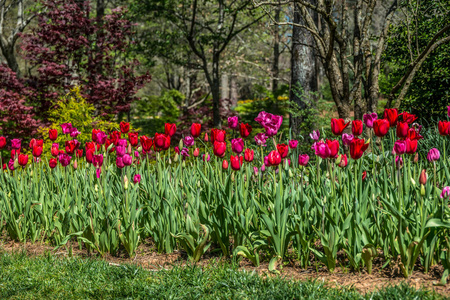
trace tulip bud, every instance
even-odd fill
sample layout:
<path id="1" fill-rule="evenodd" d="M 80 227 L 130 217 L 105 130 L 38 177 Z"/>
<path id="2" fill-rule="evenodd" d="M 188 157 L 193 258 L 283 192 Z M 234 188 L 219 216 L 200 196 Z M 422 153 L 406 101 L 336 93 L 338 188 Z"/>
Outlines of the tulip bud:
<path id="1" fill-rule="evenodd" d="M 264 163 L 261 167 L 261 172 L 265 172 L 266 166 L 265 168 L 265 164 Z"/>
<path id="2" fill-rule="evenodd" d="M 77 167 L 77 160 L 74 160 L 73 163 L 73 167 L 76 171 Z"/>
<path id="3" fill-rule="evenodd" d="M 130 156 L 132 153 L 132 149 L 131 144 L 128 144 L 127 152 Z"/>
<path id="4" fill-rule="evenodd" d="M 419 179 L 420 184 L 425 185 L 426 185 L 427 179 L 427 174 L 425 169 L 424 168 L 421 172 Z"/>
<path id="5" fill-rule="evenodd" d="M 208 139 L 208 135 L 209 134 L 205 133 L 204 141 L 207 142 L 208 142 L 209 138 Z"/>
<path id="6" fill-rule="evenodd" d="M 168 162 L 170 166 L 172 162 L 172 161 L 170 157 L 169 156 L 169 161 Z"/>
<path id="7" fill-rule="evenodd" d="M 294 177 L 293 176 L 293 174 L 290 168 L 288 171 L 288 173 L 290 178 Z"/>
<path id="8" fill-rule="evenodd" d="M 419 157 L 419 155 L 416 151 L 413 161 L 414 163 L 418 163 Z"/>
<path id="9" fill-rule="evenodd" d="M 200 181 L 197 181 L 197 186 L 199 189 L 201 185 Z"/>
<path id="10" fill-rule="evenodd" d="M 139 146 L 137 149 L 138 152 L 142 152 L 142 146 Z"/>
<path id="11" fill-rule="evenodd" d="M 184 146 L 183 139 L 180 139 L 179 144 L 178 145 L 179 149 L 183 149 Z"/>
<path id="12" fill-rule="evenodd" d="M 180 185 L 179 183 L 181 189 L 182 188 L 184 187 L 183 182 L 180 178 Z"/>
<path id="13" fill-rule="evenodd" d="M 184 160 L 182 163 L 182 167 L 185 168 L 186 166 L 186 162 Z"/>
<path id="14" fill-rule="evenodd" d="M 14 169 L 16 169 L 20 166 L 18 162 L 18 161 L 17 157 L 14 161 Z"/>
<path id="15" fill-rule="evenodd" d="M 422 183 L 421 188 L 421 192 L 420 192 L 422 197 L 425 196 L 426 193 L 424 185 Z"/>
<path id="16" fill-rule="evenodd" d="M 33 177 L 33 170 L 31 170 L 30 175 L 30 177 Z"/>
<path id="17" fill-rule="evenodd" d="M 108 146 L 107 151 L 109 152 L 115 145 L 112 143 Z"/>
<path id="18" fill-rule="evenodd" d="M 222 166 L 223 170 L 229 169 L 228 168 L 228 161 L 226 160 L 224 160 L 222 164 Z"/>
<path id="19" fill-rule="evenodd" d="M 235 173 L 234 171 L 231 175 L 231 179 L 233 183 L 235 180 Z"/>
<path id="20" fill-rule="evenodd" d="M 98 191 L 98 186 L 99 185 L 95 184 L 94 188 L 97 193 Z"/>
<path id="21" fill-rule="evenodd" d="M 179 156 L 177 152 L 174 157 L 174 162 L 177 162 L 179 160 Z"/>
<path id="22" fill-rule="evenodd" d="M 193 155 L 194 157 L 198 157 L 200 152 L 199 153 L 199 148 L 195 148 L 194 152 L 193 150 Z"/>
<path id="23" fill-rule="evenodd" d="M 289 163 L 287 158 L 284 162 L 284 168 L 286 171 L 289 170 Z"/>

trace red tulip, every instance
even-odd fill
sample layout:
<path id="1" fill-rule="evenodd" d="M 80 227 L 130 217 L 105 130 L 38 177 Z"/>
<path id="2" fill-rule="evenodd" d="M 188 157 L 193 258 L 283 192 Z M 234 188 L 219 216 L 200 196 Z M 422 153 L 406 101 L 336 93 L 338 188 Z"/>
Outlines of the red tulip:
<path id="1" fill-rule="evenodd" d="M 83 150 L 81 149 L 77 149 L 76 152 L 76 156 L 77 158 L 81 158 L 83 155 Z"/>
<path id="2" fill-rule="evenodd" d="M 142 148 L 145 152 L 149 152 L 151 150 L 153 143 L 153 139 L 146 136 L 141 136 L 140 139 L 140 143 L 141 141 Z M 137 137 L 136 138 L 137 140 Z"/>
<path id="3" fill-rule="evenodd" d="M 96 149 L 97 151 L 100 150 L 101 146 L 100 144 L 96 144 L 95 142 L 87 142 L 85 145 L 86 151 L 88 150 L 86 149 L 92 149 L 95 153 Z"/>
<path id="4" fill-rule="evenodd" d="M 49 166 L 52 170 L 53 169 L 57 166 L 57 162 L 58 162 L 56 158 L 51 158 L 49 161 Z"/>
<path id="5" fill-rule="evenodd" d="M 239 129 L 241 137 L 244 138 L 248 137 L 252 131 L 252 126 L 247 123 L 240 123 L 239 125 Z"/>
<path id="6" fill-rule="evenodd" d="M 215 129 L 211 129 L 211 142 L 213 145 L 215 141 L 222 142 L 224 142 L 226 137 L 226 131 L 224 130 L 217 129 L 213 128 Z"/>
<path id="7" fill-rule="evenodd" d="M 95 141 L 93 142 L 98 143 L 98 141 L 97 134 L 103 131 L 99 130 L 100 129 L 93 129 L 92 132 L 92 141 Z"/>
<path id="8" fill-rule="evenodd" d="M 407 124 L 411 124 L 416 120 L 417 120 L 418 117 L 416 115 L 408 113 L 409 112 L 402 112 L 404 113 L 400 114 L 403 118 L 403 122 L 406 122 Z"/>
<path id="9" fill-rule="evenodd" d="M 26 166 L 26 165 L 28 162 L 28 155 L 23 154 L 19 154 L 18 159 L 19 166 L 20 164 L 22 167 Z"/>
<path id="10" fill-rule="evenodd" d="M 419 179 L 420 184 L 425 185 L 426 185 L 427 179 L 427 174 L 425 169 L 424 168 L 421 172 Z"/>
<path id="11" fill-rule="evenodd" d="M 0 138 L 0 149 L 3 149 L 6 145 L 6 138 L 2 136 Z"/>
<path id="12" fill-rule="evenodd" d="M 55 157 L 59 155 L 59 145 L 57 144 L 53 144 L 51 150 L 51 155 Z"/>
<path id="13" fill-rule="evenodd" d="M 196 157 L 198 157 L 200 153 L 200 152 L 199 148 L 195 148 L 193 152 L 193 156 Z"/>
<path id="14" fill-rule="evenodd" d="M 191 135 L 195 138 L 199 137 L 201 132 L 201 124 L 197 123 L 193 123 L 191 126 Z"/>
<path id="15" fill-rule="evenodd" d="M 75 140 L 66 141 L 65 144 L 66 153 L 69 154 L 73 154 L 76 149 L 80 146 L 80 142 L 79 141 L 75 139 Z"/>
<path id="16" fill-rule="evenodd" d="M 389 122 L 390 127 L 396 126 L 398 119 L 398 110 L 395 108 L 386 108 L 384 112 L 383 118 L 388 120 Z"/>
<path id="17" fill-rule="evenodd" d="M 408 123 L 404 122 L 398 122 L 397 125 L 396 133 L 398 138 L 406 138 L 408 133 L 409 128 Z"/>
<path id="18" fill-rule="evenodd" d="M 348 164 L 348 159 L 346 155 L 347 154 L 340 154 L 336 162 L 339 167 L 342 168 L 346 167 Z"/>
<path id="19" fill-rule="evenodd" d="M 226 149 L 226 143 L 224 142 L 215 141 L 213 145 L 213 151 L 214 155 L 218 156 L 219 157 L 224 157 Z"/>
<path id="20" fill-rule="evenodd" d="M 330 150 L 330 156 L 328 157 L 336 158 L 338 156 L 339 148 L 339 141 L 337 140 L 329 140 L 327 139 L 326 141 L 327 145 Z"/>
<path id="21" fill-rule="evenodd" d="M 375 120 L 373 124 L 374 125 L 373 130 L 374 128 L 374 132 L 377 137 L 382 137 L 386 135 L 388 133 L 390 125 L 389 126 L 389 121 L 385 119 L 377 119 L 379 120 Z"/>
<path id="22" fill-rule="evenodd" d="M 253 161 L 254 157 L 254 151 L 253 149 L 249 149 L 247 148 L 244 153 L 244 157 L 245 161 L 249 162 Z"/>
<path id="23" fill-rule="evenodd" d="M 165 150 L 169 149 L 170 145 L 170 139 L 171 141 L 170 135 L 156 133 L 154 138 L 153 142 L 155 146 L 155 150 Z"/>
<path id="24" fill-rule="evenodd" d="M 129 132 L 128 135 L 129 141 L 132 146 L 135 147 L 138 145 L 138 133 L 136 132 Z"/>
<path id="25" fill-rule="evenodd" d="M 227 160 L 223 160 L 222 167 L 223 170 L 227 170 L 228 168 L 228 161 Z"/>
<path id="26" fill-rule="evenodd" d="M 276 166 L 280 164 L 282 159 L 280 153 L 277 151 L 274 150 L 270 152 L 268 156 L 268 161 L 271 166 Z"/>
<path id="27" fill-rule="evenodd" d="M 43 149 L 43 147 L 41 146 L 34 146 L 32 151 L 32 155 L 35 157 L 40 157 L 42 153 Z"/>
<path id="28" fill-rule="evenodd" d="M 30 149 L 32 149 L 36 146 L 44 147 L 43 146 L 43 140 L 37 140 L 33 138 L 33 140 L 32 138 L 29 145 Z"/>
<path id="29" fill-rule="evenodd" d="M 418 140 L 416 140 L 406 139 L 406 153 L 409 154 L 414 154 L 417 150 L 418 144 Z"/>
<path id="30" fill-rule="evenodd" d="M 176 124 L 169 123 L 165 123 L 165 135 L 167 135 L 171 137 L 175 134 L 176 130 Z"/>
<path id="31" fill-rule="evenodd" d="M 342 134 L 344 130 L 350 123 L 350 121 L 346 123 L 345 123 L 344 119 L 336 119 L 332 118 L 331 121 L 331 129 L 333 134 L 336 135 L 342 135 Z"/>
<path id="32" fill-rule="evenodd" d="M 423 139 L 423 136 L 422 136 L 418 133 L 416 129 L 412 128 L 411 127 L 408 131 L 408 133 L 407 138 L 408 138 L 412 140 L 418 140 Z"/>
<path id="33" fill-rule="evenodd" d="M 14 149 L 12 150 L 11 151 L 11 158 L 13 159 L 20 154 L 20 150 L 22 149 Z"/>
<path id="34" fill-rule="evenodd" d="M 129 132 L 130 128 L 130 123 L 124 122 L 122 122 L 124 121 L 120 122 L 120 129 L 121 133 L 125 134 Z"/>
<path id="35" fill-rule="evenodd" d="M 352 133 L 354 136 L 358 136 L 362 134 L 363 130 L 363 122 L 360 120 L 355 120 L 353 121 L 352 122 Z"/>
<path id="36" fill-rule="evenodd" d="M 236 155 L 236 156 L 231 155 L 230 157 L 230 161 L 232 169 L 238 171 L 236 170 L 240 170 L 240 168 L 243 163 L 243 157 L 241 156 Z"/>
<path id="37" fill-rule="evenodd" d="M 357 159 L 361 158 L 367 148 L 368 148 L 369 144 L 370 143 L 365 143 L 365 141 L 364 139 L 354 138 L 350 143 L 350 155 L 352 159 Z"/>
<path id="38" fill-rule="evenodd" d="M 363 171 L 362 176 L 362 177 L 363 182 L 366 178 L 367 176 L 367 171 Z"/>
<path id="39" fill-rule="evenodd" d="M 277 149 L 280 154 L 281 158 L 283 158 L 287 157 L 287 156 L 289 152 L 289 146 L 285 144 L 277 144 Z"/>
<path id="40" fill-rule="evenodd" d="M 55 129 L 49 129 L 49 138 L 51 141 L 55 141 L 57 139 L 58 135 L 58 131 Z"/>
<path id="41" fill-rule="evenodd" d="M 118 142 L 121 138 L 121 132 L 117 131 L 114 131 L 110 133 L 110 143 L 114 144 L 116 147 Z M 108 148 L 107 146 L 106 148 Z"/>
<path id="42" fill-rule="evenodd" d="M 92 163 L 94 154 L 94 150 L 90 149 L 86 150 L 86 160 L 88 163 Z"/>
<path id="43" fill-rule="evenodd" d="M 450 126 L 450 122 L 446 121 L 439 121 L 438 126 L 439 133 L 442 137 L 443 136 L 449 135 L 450 131 L 449 133 Z"/>

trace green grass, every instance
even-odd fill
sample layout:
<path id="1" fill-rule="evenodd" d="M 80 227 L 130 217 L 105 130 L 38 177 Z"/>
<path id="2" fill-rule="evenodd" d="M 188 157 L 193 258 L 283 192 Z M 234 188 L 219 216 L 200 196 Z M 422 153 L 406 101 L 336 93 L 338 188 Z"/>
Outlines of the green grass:
<path id="1" fill-rule="evenodd" d="M 112 266 L 103 261 L 77 258 L 69 259 L 61 259 L 50 255 L 31 258 L 23 254 L 16 254 L 12 255 L 4 253 L 0 255 L 0 299 L 21 299 L 253 299 L 402 299 L 440 299 L 437 295 L 425 291 L 412 289 L 403 285 L 389 288 L 363 296 L 351 289 L 342 289 L 328 288 L 317 282 L 300 282 L 277 278 L 264 279 L 257 275 L 251 273 L 239 271 L 231 265 L 223 265 L 205 268 L 195 267 L 175 268 L 169 271 L 152 272 L 132 265 Z"/>

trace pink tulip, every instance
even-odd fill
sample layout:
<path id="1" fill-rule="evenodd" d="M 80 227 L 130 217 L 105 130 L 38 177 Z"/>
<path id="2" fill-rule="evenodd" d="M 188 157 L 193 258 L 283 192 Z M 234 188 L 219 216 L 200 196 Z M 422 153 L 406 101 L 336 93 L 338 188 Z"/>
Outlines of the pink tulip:
<path id="1" fill-rule="evenodd" d="M 123 157 L 123 162 L 125 166 L 130 166 L 132 163 L 132 157 L 130 155 L 126 154 Z"/>
<path id="2" fill-rule="evenodd" d="M 12 148 L 16 150 L 21 148 L 21 140 L 19 139 L 13 139 L 12 138 L 11 143 Z"/>
<path id="3" fill-rule="evenodd" d="M 428 153 L 427 158 L 430 162 L 433 161 L 439 160 L 440 156 L 440 153 L 438 149 L 434 148 L 433 148 L 431 149 L 430 149 Z"/>
<path id="4" fill-rule="evenodd" d="M 298 140 L 290 140 L 289 142 L 289 146 L 292 150 L 293 149 L 297 148 L 298 144 Z"/>
<path id="5" fill-rule="evenodd" d="M 307 165 L 309 161 L 309 155 L 305 154 L 300 154 L 298 160 L 299 165 L 303 166 L 307 166 Z"/>
<path id="6" fill-rule="evenodd" d="M 352 134 L 350 134 L 344 133 L 342 136 L 342 140 L 343 144 L 349 146 L 354 137 Z"/>
<path id="7" fill-rule="evenodd" d="M 309 134 L 311 139 L 315 140 L 313 141 L 318 141 L 320 137 L 320 131 L 318 130 L 314 130 L 313 132 Z"/>
<path id="8" fill-rule="evenodd" d="M 188 147 L 193 146 L 195 142 L 195 141 L 194 137 L 190 136 L 186 136 L 184 139 L 184 141 L 183 141 L 185 146 Z"/>
<path id="9" fill-rule="evenodd" d="M 125 165 L 123 161 L 123 157 L 122 156 L 118 156 L 116 159 L 116 166 L 121 169 L 125 167 Z"/>
<path id="10" fill-rule="evenodd" d="M 407 148 L 407 144 L 405 140 L 397 140 L 394 145 L 393 152 L 398 155 L 401 155 L 405 153 Z"/>
<path id="11" fill-rule="evenodd" d="M 237 116 L 232 116 L 234 117 L 229 117 L 228 120 L 228 127 L 231 129 L 237 129 L 239 124 L 239 120 Z"/>
<path id="12" fill-rule="evenodd" d="M 60 164 L 64 167 L 65 167 L 70 164 L 71 156 L 69 156 L 69 155 L 65 153 L 61 153 L 61 155 L 60 153 L 58 157 Z"/>
<path id="13" fill-rule="evenodd" d="M 102 167 L 103 163 L 103 155 L 101 154 L 97 154 L 99 155 L 94 155 L 92 160 L 92 164 L 97 168 L 98 168 Z"/>
<path id="14" fill-rule="evenodd" d="M 72 131 L 72 124 L 70 123 L 64 123 L 60 125 L 62 129 L 63 134 L 70 134 Z"/>
<path id="15" fill-rule="evenodd" d="M 257 145 L 262 146 L 266 146 L 267 139 L 268 137 L 264 134 L 266 133 L 258 133 L 254 138 Z"/>
<path id="16" fill-rule="evenodd" d="M 447 187 L 444 187 L 442 191 L 440 197 L 443 198 L 441 199 L 446 198 L 450 196 L 450 186 L 445 186 Z"/>
<path id="17" fill-rule="evenodd" d="M 326 142 L 321 141 L 316 143 L 315 144 L 315 154 L 320 157 L 324 159 L 327 158 L 329 158 L 331 154 L 331 151 Z"/>
<path id="18" fill-rule="evenodd" d="M 364 114 L 363 116 L 363 120 L 365 124 L 368 128 L 373 128 L 373 122 L 378 119 L 378 117 L 377 113 L 372 113 L 370 114 Z"/>
<path id="19" fill-rule="evenodd" d="M 102 131 L 100 131 L 96 133 L 96 139 L 97 143 L 101 145 L 105 144 L 107 137 L 106 133 Z"/>
<path id="20" fill-rule="evenodd" d="M 232 151 L 238 154 L 242 153 L 242 152 L 244 148 L 244 142 L 242 138 L 237 138 L 239 139 L 235 139 L 231 140 L 231 145 Z"/>
<path id="21" fill-rule="evenodd" d="M 139 174 L 135 174 L 134 179 L 133 177 L 133 181 L 136 185 L 137 184 L 141 182 L 141 175 Z"/>

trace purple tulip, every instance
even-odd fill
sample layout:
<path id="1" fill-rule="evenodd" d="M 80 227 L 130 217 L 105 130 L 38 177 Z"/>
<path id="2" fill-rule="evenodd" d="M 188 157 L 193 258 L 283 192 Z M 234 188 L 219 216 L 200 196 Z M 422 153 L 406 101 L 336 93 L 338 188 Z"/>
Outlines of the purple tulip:
<path id="1" fill-rule="evenodd" d="M 194 145 L 195 140 L 194 137 L 190 136 L 186 136 L 184 139 L 184 141 L 183 141 L 185 146 L 189 147 Z"/>
<path id="2" fill-rule="evenodd" d="M 70 164 L 71 156 L 69 156 L 69 155 L 65 153 L 61 153 L 61 155 L 60 153 L 58 157 L 60 164 L 64 167 L 65 167 Z"/>
<path id="3" fill-rule="evenodd" d="M 393 153 L 400 155 L 406 153 L 406 149 L 407 143 L 405 140 L 397 140 L 394 145 L 393 149 Z"/>
<path id="4" fill-rule="evenodd" d="M 265 128 L 266 132 L 266 133 L 269 137 L 272 136 L 276 135 L 282 123 L 284 117 L 280 116 L 271 114 L 264 111 L 261 111 L 255 119 L 261 126 Z"/>
<path id="5" fill-rule="evenodd" d="M 352 134 L 343 133 L 345 134 L 342 134 L 342 140 L 343 144 L 349 146 L 351 141 L 355 138 L 354 137 Z"/>
<path id="6" fill-rule="evenodd" d="M 12 148 L 16 150 L 21 148 L 21 140 L 19 139 L 13 139 L 12 138 L 11 143 Z"/>
<path id="7" fill-rule="evenodd" d="M 450 186 L 445 186 L 447 187 L 444 187 L 441 193 L 440 198 L 446 198 L 450 196 Z"/>
<path id="8" fill-rule="evenodd" d="M 181 154 L 184 158 L 189 157 L 189 152 L 188 148 L 185 148 L 185 147 L 181 150 Z"/>
<path id="9" fill-rule="evenodd" d="M 331 151 L 326 142 L 321 141 L 316 143 L 315 144 L 315 154 L 320 157 L 324 159 L 327 158 L 329 158 L 331 154 Z"/>
<path id="10" fill-rule="evenodd" d="M 290 140 L 289 142 L 289 146 L 292 150 L 293 149 L 297 148 L 298 144 L 298 140 Z"/>
<path id="11" fill-rule="evenodd" d="M 127 140 L 125 139 L 119 139 L 117 143 L 117 146 L 127 147 Z"/>
<path id="12" fill-rule="evenodd" d="M 307 165 L 309 161 L 309 156 L 306 154 L 300 154 L 298 160 L 299 165 L 303 166 L 307 166 Z"/>
<path id="13" fill-rule="evenodd" d="M 209 154 L 203 154 L 202 156 L 202 160 L 205 161 L 205 157 L 206 157 L 206 161 L 209 162 L 211 157 L 210 156 Z"/>
<path id="14" fill-rule="evenodd" d="M 126 147 L 122 146 L 116 146 L 116 152 L 118 157 L 121 157 L 125 155 L 126 151 Z"/>
<path id="15" fill-rule="evenodd" d="M 232 151 L 238 154 L 239 154 L 243 151 L 244 147 L 244 142 L 242 138 L 238 138 L 236 139 L 232 139 L 231 141 L 231 145 Z"/>
<path id="16" fill-rule="evenodd" d="M 239 120 L 237 116 L 232 116 L 234 117 L 229 117 L 228 120 L 228 127 L 231 129 L 237 129 L 239 124 Z"/>
<path id="17" fill-rule="evenodd" d="M 267 139 L 268 137 L 264 134 L 266 133 L 258 133 L 254 138 L 257 145 L 262 146 L 266 146 Z"/>
<path id="18" fill-rule="evenodd" d="M 373 128 L 373 122 L 378 119 L 378 117 L 377 113 L 372 113 L 370 114 L 364 114 L 363 116 L 363 120 L 365 124 L 368 128 Z"/>
<path id="19" fill-rule="evenodd" d="M 141 182 L 141 175 L 139 174 L 135 174 L 134 179 L 133 177 L 133 181 L 136 185 L 137 184 Z"/>
<path id="20" fill-rule="evenodd" d="M 319 130 L 315 130 L 309 134 L 311 139 L 312 139 L 317 142 L 319 140 L 320 136 L 320 132 Z"/>
<path id="21" fill-rule="evenodd" d="M 12 172 L 14 169 L 14 160 L 12 159 L 10 159 L 8 163 L 8 167 Z"/>
<path id="22" fill-rule="evenodd" d="M 118 156 L 116 159 L 116 166 L 121 169 L 125 167 L 125 165 L 123 161 L 123 157 L 122 156 Z"/>
<path id="23" fill-rule="evenodd" d="M 82 133 L 78 131 L 77 128 L 73 127 L 72 129 L 71 127 L 70 136 L 73 138 L 75 138 L 80 134 Z"/>
<path id="24" fill-rule="evenodd" d="M 130 166 L 132 163 L 132 158 L 129 154 L 125 154 L 122 158 L 123 162 L 125 166 Z"/>
<path id="25" fill-rule="evenodd" d="M 440 157 L 440 153 L 438 149 L 434 148 L 430 149 L 428 153 L 427 158 L 430 162 L 438 160 Z"/>
<path id="26" fill-rule="evenodd" d="M 107 137 L 106 133 L 102 131 L 101 131 L 97 133 L 96 132 L 97 143 L 101 145 L 105 144 Z"/>
<path id="27" fill-rule="evenodd" d="M 63 134 L 70 134 L 72 131 L 72 124 L 70 123 L 64 123 L 60 125 L 62 129 Z"/>

